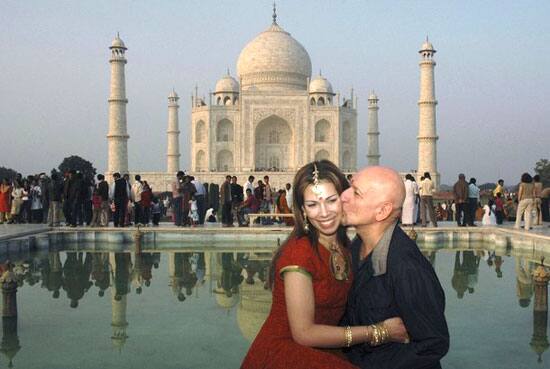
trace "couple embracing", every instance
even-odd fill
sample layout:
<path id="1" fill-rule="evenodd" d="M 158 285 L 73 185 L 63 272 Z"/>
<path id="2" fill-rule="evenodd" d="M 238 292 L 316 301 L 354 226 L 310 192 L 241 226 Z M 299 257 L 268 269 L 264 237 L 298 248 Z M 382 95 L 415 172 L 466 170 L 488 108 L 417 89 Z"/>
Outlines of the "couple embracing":
<path id="1" fill-rule="evenodd" d="M 405 195 L 404 183 L 396 171 L 383 167 L 369 167 L 357 173 L 349 184 L 341 171 L 331 161 L 323 160 L 307 164 L 298 171 L 294 180 L 293 210 L 296 223 L 291 235 L 275 253 L 270 271 L 270 278 L 273 297 L 271 311 L 242 364 L 241 369 L 271 368 L 276 369 L 363 368 L 367 369 L 390 368 L 441 368 L 440 359 L 448 352 L 449 338 L 444 312 L 445 296 L 438 279 L 431 265 L 421 253 L 416 245 L 397 225 Z M 357 237 L 351 242 L 348 238 L 345 226 L 355 226 Z"/>

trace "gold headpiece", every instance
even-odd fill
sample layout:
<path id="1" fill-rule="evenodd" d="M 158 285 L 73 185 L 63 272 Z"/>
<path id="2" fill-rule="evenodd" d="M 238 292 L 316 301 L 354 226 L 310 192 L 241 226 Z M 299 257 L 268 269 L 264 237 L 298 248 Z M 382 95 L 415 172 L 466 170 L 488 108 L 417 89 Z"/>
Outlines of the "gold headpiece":
<path id="1" fill-rule="evenodd" d="M 322 195 L 322 191 L 320 187 L 319 186 L 319 172 L 317 167 L 315 163 L 314 164 L 314 169 L 312 173 L 313 179 L 313 191 L 317 196 L 321 196 Z"/>

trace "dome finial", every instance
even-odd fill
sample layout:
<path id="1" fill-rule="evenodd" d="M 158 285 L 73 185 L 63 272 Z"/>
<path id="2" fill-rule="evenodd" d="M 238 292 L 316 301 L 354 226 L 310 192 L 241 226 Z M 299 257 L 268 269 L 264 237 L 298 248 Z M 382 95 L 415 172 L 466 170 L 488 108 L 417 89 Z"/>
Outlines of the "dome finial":
<path id="1" fill-rule="evenodd" d="M 228 66 L 227 71 L 227 76 L 230 76 L 230 70 Z"/>
<path id="2" fill-rule="evenodd" d="M 277 16 L 276 11 L 276 4 L 277 3 L 273 2 L 273 14 L 272 16 L 273 20 L 273 24 L 275 25 L 277 24 L 276 20 Z"/>
<path id="3" fill-rule="evenodd" d="M 322 76 L 322 71 L 323 70 L 319 69 L 319 76 Z"/>

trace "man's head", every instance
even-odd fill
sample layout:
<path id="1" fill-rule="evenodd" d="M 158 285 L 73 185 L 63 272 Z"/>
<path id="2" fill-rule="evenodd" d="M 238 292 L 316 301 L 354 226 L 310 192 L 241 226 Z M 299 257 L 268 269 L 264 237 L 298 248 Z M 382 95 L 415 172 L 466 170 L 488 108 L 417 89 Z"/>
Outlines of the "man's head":
<path id="1" fill-rule="evenodd" d="M 228 175 L 224 178 L 227 180 L 225 181 L 229 183 L 231 181 L 231 177 L 232 176 Z"/>
<path id="2" fill-rule="evenodd" d="M 267 176 L 264 176 L 264 181 L 266 184 L 269 183 L 269 176 L 265 175 Z"/>
<path id="3" fill-rule="evenodd" d="M 255 177 L 253 176 L 249 176 L 248 178 L 248 182 L 253 183 L 255 179 Z"/>
<path id="4" fill-rule="evenodd" d="M 344 223 L 348 225 L 353 225 L 357 227 L 380 223 L 392 223 L 398 219 L 405 196 L 405 191 L 404 184 L 399 174 L 395 170 L 385 167 L 377 166 L 373 166 L 362 170 L 353 176 L 351 187 L 342 193 L 341 198 L 343 203 L 344 215 Z"/>
<path id="5" fill-rule="evenodd" d="M 291 185 L 292 184 L 288 183 L 285 185 L 286 190 L 290 190 L 291 189 Z"/>
<path id="6" fill-rule="evenodd" d="M 504 180 L 503 179 L 499 179 L 498 182 L 499 185 L 502 186 L 504 185 Z"/>
<path id="7" fill-rule="evenodd" d="M 246 190 L 246 194 L 247 196 L 251 196 L 252 194 L 252 192 L 250 188 L 247 188 Z"/>
<path id="8" fill-rule="evenodd" d="M 185 175 L 185 172 L 183 171 L 178 171 L 176 175 L 176 176 L 178 179 L 182 179 Z"/>
<path id="9" fill-rule="evenodd" d="M 120 178 L 121 177 L 120 173 L 117 172 L 113 174 L 113 178 L 116 180 Z"/>
<path id="10" fill-rule="evenodd" d="M 139 181 L 137 182 L 141 181 L 141 177 L 138 173 L 136 176 L 135 174 L 135 181 Z"/>
<path id="11" fill-rule="evenodd" d="M 458 177 L 459 179 L 460 180 L 464 180 L 465 182 L 465 174 L 461 173 L 460 173 Z"/>
<path id="12" fill-rule="evenodd" d="M 231 180 L 233 184 L 237 184 L 237 177 L 236 176 L 232 176 Z"/>

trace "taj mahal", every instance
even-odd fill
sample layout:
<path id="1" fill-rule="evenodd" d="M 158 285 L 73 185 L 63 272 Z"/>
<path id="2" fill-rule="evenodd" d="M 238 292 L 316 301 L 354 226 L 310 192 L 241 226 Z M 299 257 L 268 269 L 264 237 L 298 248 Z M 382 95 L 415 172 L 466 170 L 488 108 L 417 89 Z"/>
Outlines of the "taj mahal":
<path id="1" fill-rule="evenodd" d="M 368 97 L 368 122 L 367 137 L 358 137 L 358 121 L 357 98 L 352 91 L 348 98 L 334 92 L 328 79 L 320 73 L 312 78 L 312 64 L 307 49 L 278 24 L 274 7 L 271 25 L 248 43 L 241 51 L 236 64 L 237 76 L 231 76 L 229 72 L 218 80 L 212 93 L 205 99 L 193 93 L 190 123 L 190 167 L 185 169 L 180 166 L 179 135 L 179 97 L 174 90 L 168 95 L 167 160 L 166 172 L 139 172 L 157 192 L 169 190 L 177 171 L 182 169 L 208 183 L 222 183 L 227 174 L 236 175 L 242 183 L 252 174 L 258 179 L 268 174 L 273 185 L 278 188 L 289 182 L 300 167 L 313 160 L 330 159 L 346 173 L 357 171 L 357 144 L 368 145 L 368 165 L 378 165 L 380 161 L 378 118 L 378 98 L 373 91 Z M 127 101 L 125 87 L 126 46 L 117 34 L 110 47 L 111 82 L 110 86 L 107 178 L 114 172 L 127 173 L 132 171 L 128 164 L 126 107 Z M 420 83 L 418 149 L 418 174 L 429 171 L 437 186 L 439 182 L 436 155 L 436 109 L 433 56 L 436 51 L 427 39 L 420 49 Z"/>

